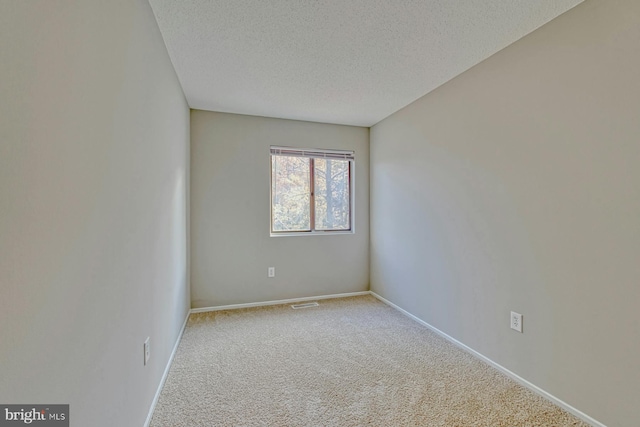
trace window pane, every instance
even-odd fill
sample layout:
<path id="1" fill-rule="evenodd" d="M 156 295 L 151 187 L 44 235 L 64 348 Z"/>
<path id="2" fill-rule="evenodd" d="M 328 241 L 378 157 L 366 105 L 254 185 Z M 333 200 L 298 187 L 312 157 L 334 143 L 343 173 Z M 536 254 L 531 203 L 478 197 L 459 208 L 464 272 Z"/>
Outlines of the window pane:
<path id="1" fill-rule="evenodd" d="M 345 160 L 337 160 L 315 159 L 314 179 L 315 189 L 315 228 L 318 230 L 350 230 L 350 196 L 349 161 Z"/>
<path id="2" fill-rule="evenodd" d="M 272 231 L 310 231 L 310 159 L 306 158 L 273 155 L 272 160 Z"/>

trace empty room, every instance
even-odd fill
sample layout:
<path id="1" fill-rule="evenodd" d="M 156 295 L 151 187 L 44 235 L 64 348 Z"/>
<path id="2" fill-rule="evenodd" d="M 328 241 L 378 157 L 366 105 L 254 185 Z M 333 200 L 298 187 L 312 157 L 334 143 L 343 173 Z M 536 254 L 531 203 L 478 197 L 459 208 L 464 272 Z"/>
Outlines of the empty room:
<path id="1" fill-rule="evenodd" d="M 640 419 L 640 2 L 636 0 L 479 0 L 475 1 L 281 0 L 0 0 L 0 425 L 102 427 L 273 426 L 548 426 L 639 427 Z"/>

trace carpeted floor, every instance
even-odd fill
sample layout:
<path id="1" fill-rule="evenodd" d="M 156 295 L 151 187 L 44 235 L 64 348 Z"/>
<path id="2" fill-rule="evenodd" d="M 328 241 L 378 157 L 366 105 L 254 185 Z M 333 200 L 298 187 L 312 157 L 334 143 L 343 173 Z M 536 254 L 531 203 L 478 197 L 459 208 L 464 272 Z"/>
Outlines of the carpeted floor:
<path id="1" fill-rule="evenodd" d="M 244 426 L 496 426 L 588 426 L 581 421 L 520 385 L 432 332 L 370 296 L 319 301 L 319 307 L 294 310 L 288 305 L 204 313 L 191 315 L 151 422 L 151 427 Z"/>

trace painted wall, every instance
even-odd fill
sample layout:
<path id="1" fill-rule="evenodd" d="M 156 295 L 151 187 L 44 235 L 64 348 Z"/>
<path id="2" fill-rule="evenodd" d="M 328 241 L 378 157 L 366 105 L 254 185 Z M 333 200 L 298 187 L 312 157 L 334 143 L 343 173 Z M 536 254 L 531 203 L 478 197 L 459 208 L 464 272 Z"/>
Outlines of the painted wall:
<path id="1" fill-rule="evenodd" d="M 640 3 L 636 0 L 587 1 L 371 128 L 371 278 L 372 290 L 608 426 L 636 426 L 640 417 L 640 317 L 637 312 L 640 295 Z M 510 310 L 524 314 L 524 334 L 509 330 Z"/>
<path id="2" fill-rule="evenodd" d="M 31 0 L 0 2 L 0 235 L 0 403 L 70 403 L 70 419 L 73 426 L 142 426 L 189 308 L 186 220 L 188 216 L 189 111 L 149 4 L 145 0 L 61 2 Z M 143 340 L 151 336 L 151 364 L 143 367 Z"/>
<path id="3" fill-rule="evenodd" d="M 191 110 L 191 262 L 192 306 L 199 307 L 255 302 L 367 290 L 369 286 L 369 247 L 368 129 L 362 128 Z M 270 145 L 355 150 L 355 234 L 323 236 L 270 237 Z M 276 278 L 267 278 L 268 266 L 276 266 Z"/>

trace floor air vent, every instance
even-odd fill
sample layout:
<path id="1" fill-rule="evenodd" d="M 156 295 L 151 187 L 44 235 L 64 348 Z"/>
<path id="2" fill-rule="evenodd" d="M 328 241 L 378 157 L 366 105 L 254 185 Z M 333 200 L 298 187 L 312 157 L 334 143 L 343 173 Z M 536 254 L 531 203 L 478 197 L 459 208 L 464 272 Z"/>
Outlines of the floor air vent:
<path id="1" fill-rule="evenodd" d="M 297 304 L 290 306 L 294 309 L 300 309 L 305 308 L 316 307 L 320 305 L 316 302 L 312 302 L 310 303 Z"/>

